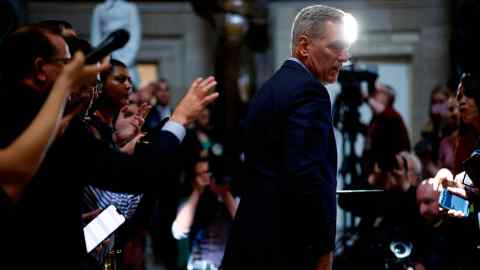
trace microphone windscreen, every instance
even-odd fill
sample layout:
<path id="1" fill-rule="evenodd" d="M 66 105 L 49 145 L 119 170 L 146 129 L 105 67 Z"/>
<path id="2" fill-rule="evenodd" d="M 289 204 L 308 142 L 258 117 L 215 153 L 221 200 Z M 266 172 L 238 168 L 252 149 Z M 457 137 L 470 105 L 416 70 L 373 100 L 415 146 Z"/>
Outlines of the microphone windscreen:
<path id="1" fill-rule="evenodd" d="M 92 64 L 97 62 L 101 59 L 110 54 L 114 51 L 125 46 L 129 39 L 129 34 L 125 29 L 120 29 L 115 31 L 108 35 L 106 39 L 101 42 L 93 51 L 86 56 L 85 62 L 88 64 Z"/>

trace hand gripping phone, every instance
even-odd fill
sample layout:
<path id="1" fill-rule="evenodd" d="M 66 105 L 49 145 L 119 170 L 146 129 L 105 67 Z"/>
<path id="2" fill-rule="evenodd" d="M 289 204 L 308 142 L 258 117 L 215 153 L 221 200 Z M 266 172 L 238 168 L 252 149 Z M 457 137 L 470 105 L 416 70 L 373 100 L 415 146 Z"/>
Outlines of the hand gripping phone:
<path id="1" fill-rule="evenodd" d="M 447 209 L 460 211 L 463 212 L 464 216 L 467 217 L 469 213 L 469 203 L 466 199 L 454 194 L 446 189 L 444 189 L 440 194 L 439 199 L 439 203 L 440 207 Z"/>
<path id="2" fill-rule="evenodd" d="M 112 204 L 105 209 L 96 217 L 89 223 L 83 228 L 84 234 L 87 253 L 89 253 L 96 247 L 116 230 L 119 226 L 125 222 L 125 217 L 118 213 L 117 209 Z"/>

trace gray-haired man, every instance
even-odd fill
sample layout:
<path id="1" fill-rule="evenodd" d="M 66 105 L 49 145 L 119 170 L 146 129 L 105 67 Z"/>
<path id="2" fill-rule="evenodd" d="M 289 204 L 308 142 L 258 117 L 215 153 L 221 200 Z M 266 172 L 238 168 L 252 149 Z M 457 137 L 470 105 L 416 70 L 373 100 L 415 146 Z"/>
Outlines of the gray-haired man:
<path id="1" fill-rule="evenodd" d="M 334 83 L 337 79 L 341 66 L 348 60 L 348 50 L 350 43 L 345 35 L 346 13 L 334 8 L 318 5 L 302 9 L 293 22 L 291 42 L 292 56 L 262 88 L 251 102 L 246 120 L 246 161 L 248 172 L 248 178 L 244 180 L 244 193 L 234 223 L 222 266 L 224 270 L 243 269 L 283 269 L 287 270 L 318 269 L 331 269 L 336 229 L 336 171 L 337 163 L 335 138 L 333 133 L 330 98 L 324 84 Z"/>

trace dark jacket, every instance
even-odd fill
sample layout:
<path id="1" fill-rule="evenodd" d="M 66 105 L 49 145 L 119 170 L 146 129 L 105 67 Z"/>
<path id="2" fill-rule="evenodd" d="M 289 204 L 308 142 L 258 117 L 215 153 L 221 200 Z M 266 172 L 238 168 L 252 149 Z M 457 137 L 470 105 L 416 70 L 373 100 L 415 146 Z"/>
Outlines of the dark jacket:
<path id="1" fill-rule="evenodd" d="M 246 131 L 246 150 L 245 155 L 248 174 L 247 179 L 243 179 L 243 192 L 223 261 L 222 267 L 226 270 L 239 269 L 311 269 L 320 256 L 332 251 L 334 247 L 336 218 L 336 146 L 333 131 L 330 98 L 326 89 L 314 76 L 298 63 L 288 60 L 264 85 L 251 102 L 245 123 Z"/>
<path id="2" fill-rule="evenodd" d="M 0 269 L 30 269 L 33 264 L 36 268 L 55 269 L 78 269 L 82 252 L 85 248 L 82 227 L 80 207 L 84 185 L 94 185 L 108 190 L 133 193 L 155 193 L 158 197 L 163 192 L 168 194 L 173 188 L 170 182 L 164 179 L 172 179 L 178 170 L 176 154 L 180 143 L 172 133 L 156 129 L 148 139 L 150 144 L 138 144 L 132 157 L 110 148 L 107 144 L 94 139 L 81 119 L 74 119 L 61 137 L 56 140 L 47 153 L 46 157 L 39 170 L 27 187 L 21 200 L 13 206 L 2 196 L 0 232 Z M 0 147 L 5 147 L 25 129 L 39 110 L 45 98 L 30 89 L 18 85 L 2 89 L 0 93 L 4 106 L 0 107 L 1 128 L 0 133 Z"/>

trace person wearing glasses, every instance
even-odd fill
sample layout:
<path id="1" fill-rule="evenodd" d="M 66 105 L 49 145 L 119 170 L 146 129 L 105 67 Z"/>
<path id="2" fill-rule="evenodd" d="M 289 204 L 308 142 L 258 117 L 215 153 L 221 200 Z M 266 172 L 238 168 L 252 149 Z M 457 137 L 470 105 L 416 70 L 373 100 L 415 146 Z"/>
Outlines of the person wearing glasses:
<path id="1" fill-rule="evenodd" d="M 49 147 L 60 131 L 62 117 L 68 97 L 74 92 L 80 89 L 84 81 L 94 78 L 98 73 L 106 68 L 107 64 L 101 66 L 93 65 L 84 65 L 84 55 L 81 53 L 75 55 L 71 63 L 69 58 L 64 58 L 52 59 L 51 62 L 59 62 L 65 65 L 57 80 L 55 82 L 49 95 L 42 107 L 29 126 L 22 132 L 20 136 L 9 145 L 0 150 L 0 184 L 6 193 L 14 200 L 18 200 L 24 186 L 28 184 L 33 176 L 37 171 Z"/>

